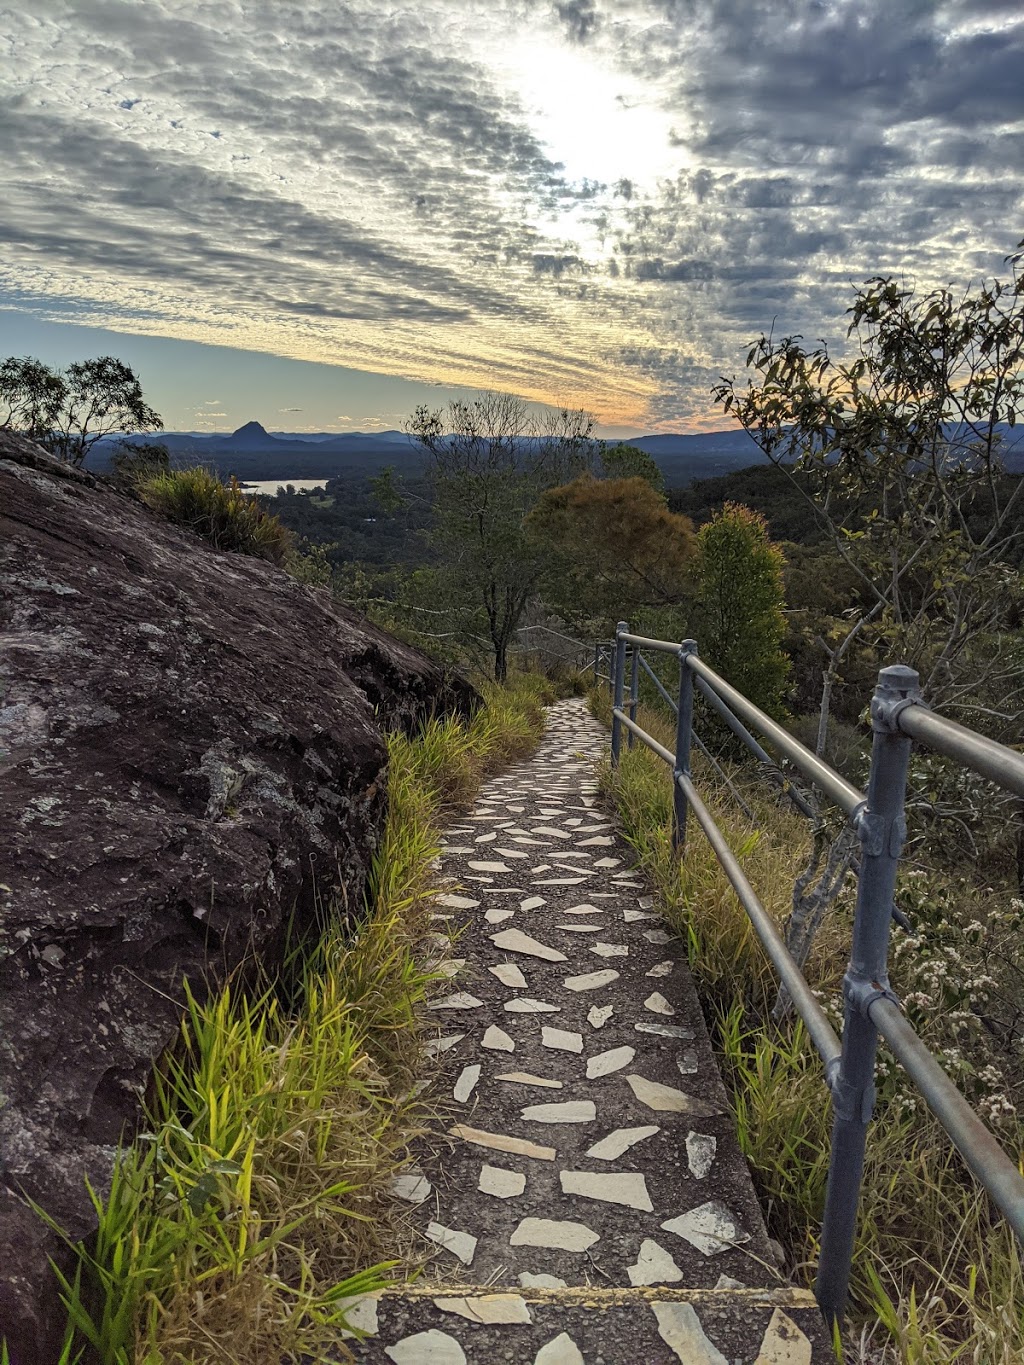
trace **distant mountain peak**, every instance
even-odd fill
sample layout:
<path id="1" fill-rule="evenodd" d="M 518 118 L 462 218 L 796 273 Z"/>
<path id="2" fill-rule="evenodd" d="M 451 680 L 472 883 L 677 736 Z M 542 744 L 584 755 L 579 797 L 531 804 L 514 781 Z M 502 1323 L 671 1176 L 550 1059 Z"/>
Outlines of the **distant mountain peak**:
<path id="1" fill-rule="evenodd" d="M 269 435 L 260 422 L 254 420 L 248 422 L 233 432 L 232 436 L 236 438 L 265 438 Z"/>

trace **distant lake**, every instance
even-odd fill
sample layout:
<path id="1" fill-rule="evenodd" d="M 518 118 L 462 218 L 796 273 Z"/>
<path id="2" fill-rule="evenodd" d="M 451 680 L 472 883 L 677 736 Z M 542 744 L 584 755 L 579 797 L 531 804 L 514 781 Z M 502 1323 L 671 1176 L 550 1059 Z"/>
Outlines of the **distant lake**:
<path id="1" fill-rule="evenodd" d="M 326 478 L 316 479 L 294 479 L 283 478 L 279 479 L 256 481 L 243 481 L 242 486 L 246 493 L 272 497 L 276 496 L 278 488 L 290 486 L 297 492 L 307 490 L 323 489 L 326 485 Z"/>

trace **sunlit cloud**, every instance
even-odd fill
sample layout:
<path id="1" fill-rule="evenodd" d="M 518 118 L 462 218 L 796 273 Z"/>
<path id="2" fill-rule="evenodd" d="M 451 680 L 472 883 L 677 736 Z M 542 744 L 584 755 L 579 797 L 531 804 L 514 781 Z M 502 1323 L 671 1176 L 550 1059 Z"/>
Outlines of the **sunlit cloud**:
<path id="1" fill-rule="evenodd" d="M 841 340 L 851 283 L 882 271 L 907 272 L 925 285 L 994 271 L 1024 232 L 1024 15 L 998 0 L 690 0 L 518 0 L 484 7 L 461 0 L 422 0 L 415 8 L 342 0 L 326 9 L 259 0 L 180 7 L 169 0 L 48 0 L 0 18 L 5 93 L 0 104 L 4 189 L 0 229 L 0 298 L 41 318 L 219 345 L 454 387 L 509 389 L 534 402 L 588 406 L 604 423 L 654 429 L 720 425 L 708 389 L 763 326 Z"/>

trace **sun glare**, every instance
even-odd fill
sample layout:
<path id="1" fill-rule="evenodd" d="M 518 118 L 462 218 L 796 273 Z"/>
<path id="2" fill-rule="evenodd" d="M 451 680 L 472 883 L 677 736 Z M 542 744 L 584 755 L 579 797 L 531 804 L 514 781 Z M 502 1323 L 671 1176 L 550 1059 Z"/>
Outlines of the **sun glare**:
<path id="1" fill-rule="evenodd" d="M 513 43 L 496 65 L 521 100 L 534 133 L 553 160 L 562 163 L 567 179 L 578 182 L 586 179 L 612 185 L 625 178 L 641 186 L 652 186 L 659 177 L 676 173 L 687 157 L 671 140 L 673 120 L 658 104 L 652 88 L 592 57 L 585 51 L 534 38 Z"/>

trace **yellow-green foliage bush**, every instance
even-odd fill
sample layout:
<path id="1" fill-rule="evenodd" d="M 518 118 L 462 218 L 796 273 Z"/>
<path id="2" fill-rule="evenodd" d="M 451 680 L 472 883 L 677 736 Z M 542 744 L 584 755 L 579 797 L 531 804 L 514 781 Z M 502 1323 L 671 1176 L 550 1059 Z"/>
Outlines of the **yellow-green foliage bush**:
<path id="1" fill-rule="evenodd" d="M 281 564 L 292 548 L 292 535 L 275 514 L 268 513 L 258 499 L 245 493 L 235 478 L 225 485 L 211 470 L 200 467 L 161 471 L 141 480 L 139 487 L 140 496 L 148 505 L 174 522 L 189 528 L 219 549 L 249 554 Z"/>

